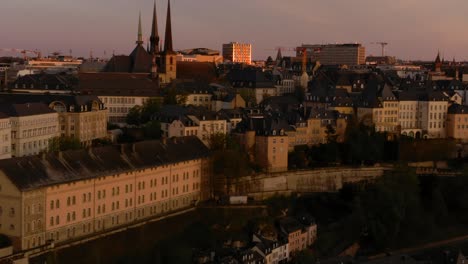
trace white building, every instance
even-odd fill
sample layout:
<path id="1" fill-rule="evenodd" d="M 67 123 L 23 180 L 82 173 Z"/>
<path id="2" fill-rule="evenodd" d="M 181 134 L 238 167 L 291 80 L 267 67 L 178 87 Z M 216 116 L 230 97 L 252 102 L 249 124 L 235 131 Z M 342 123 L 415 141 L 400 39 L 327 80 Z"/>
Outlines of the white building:
<path id="1" fill-rule="evenodd" d="M 0 112 L 4 113 L 10 117 L 11 127 L 11 155 L 14 157 L 18 157 L 38 154 L 48 149 L 50 140 L 58 136 L 59 136 L 59 124 L 58 113 L 51 109 L 47 105 L 40 103 L 29 103 L 25 104 L 5 104 L 0 107 Z"/>
<path id="2" fill-rule="evenodd" d="M 10 118 L 5 114 L 0 112 L 0 159 L 4 159 L 11 158 L 11 125 Z"/>

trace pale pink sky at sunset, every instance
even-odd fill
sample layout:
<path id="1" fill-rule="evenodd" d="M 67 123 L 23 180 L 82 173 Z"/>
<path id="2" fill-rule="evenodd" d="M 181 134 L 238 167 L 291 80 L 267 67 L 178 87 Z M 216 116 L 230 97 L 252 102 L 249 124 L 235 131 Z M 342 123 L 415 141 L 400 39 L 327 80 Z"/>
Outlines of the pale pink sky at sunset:
<path id="1" fill-rule="evenodd" d="M 203 47 L 220 50 L 222 43 L 232 41 L 253 43 L 253 58 L 263 59 L 276 53 L 273 49 L 278 46 L 294 47 L 304 43 L 331 43 L 356 42 L 363 43 L 367 49 L 367 54 L 380 55 L 380 47 L 369 43 L 380 41 L 388 42 L 387 54 L 404 59 L 415 59 L 434 60 L 438 48 L 447 60 L 468 60 L 468 0 L 264 0 L 172 0 L 173 36 L 175 49 Z M 153 0 L 2 0 L 0 6 L 0 48 L 40 49 L 43 53 L 61 51 L 66 54 L 71 48 L 75 56 L 87 56 L 92 48 L 94 56 L 103 56 L 104 50 L 110 56 L 114 49 L 116 54 L 127 54 L 134 48 L 137 32 L 138 12 L 142 12 L 143 28 L 145 39 L 150 35 Z M 168 0 L 157 0 L 160 37 L 164 37 L 165 15 Z"/>

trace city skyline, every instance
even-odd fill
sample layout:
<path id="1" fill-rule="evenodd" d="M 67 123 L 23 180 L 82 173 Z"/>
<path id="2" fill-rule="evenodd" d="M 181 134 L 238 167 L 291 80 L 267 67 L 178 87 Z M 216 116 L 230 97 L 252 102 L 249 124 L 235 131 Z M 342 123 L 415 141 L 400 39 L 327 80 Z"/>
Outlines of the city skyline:
<path id="1" fill-rule="evenodd" d="M 223 43 L 234 41 L 251 43 L 253 59 L 262 59 L 275 55 L 275 46 L 295 47 L 305 43 L 362 43 L 366 48 L 366 55 L 380 55 L 380 46 L 370 43 L 382 41 L 390 43 L 386 49 L 388 55 L 403 59 L 424 60 L 433 60 L 438 50 L 446 60 L 467 60 L 468 56 L 463 53 L 463 47 L 468 46 L 468 38 L 462 35 L 463 27 L 468 21 L 463 12 L 468 6 L 468 2 L 460 0 L 452 0 L 444 2 L 412 0 L 380 1 L 360 0 L 349 2 L 335 0 L 312 3 L 308 1 L 298 0 L 293 4 L 276 0 L 261 0 L 249 1 L 249 6 L 226 0 L 212 1 L 204 1 L 172 0 L 174 48 L 178 50 L 189 48 L 205 47 L 221 51 Z M 45 0 L 40 3 L 27 0 L 2 3 L 3 17 L 9 23 L 0 23 L 0 37 L 3 41 L 0 48 L 17 48 L 31 50 L 40 50 L 44 55 L 58 50 L 67 55 L 71 49 L 73 55 L 88 57 L 92 49 L 94 57 L 111 56 L 114 50 L 116 54 L 127 54 L 133 49 L 137 34 L 138 13 L 141 9 L 144 40 L 148 39 L 150 35 L 153 0 L 139 0 L 135 1 L 113 0 L 111 9 L 109 0 L 96 2 L 89 0 L 77 2 L 69 1 Z M 157 0 L 159 32 L 161 36 L 165 26 L 165 13 L 168 1 Z M 282 52 L 287 55 L 294 53 Z"/>

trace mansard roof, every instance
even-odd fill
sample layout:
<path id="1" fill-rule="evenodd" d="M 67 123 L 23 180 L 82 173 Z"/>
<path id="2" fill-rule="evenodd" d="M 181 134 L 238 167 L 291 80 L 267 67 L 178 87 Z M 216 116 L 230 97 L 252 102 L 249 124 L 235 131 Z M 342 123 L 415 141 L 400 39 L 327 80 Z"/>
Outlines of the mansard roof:
<path id="1" fill-rule="evenodd" d="M 67 106 L 67 111 L 69 110 L 69 106 L 75 106 L 73 112 L 81 112 L 80 106 L 86 105 L 91 106 L 95 102 L 102 104 L 101 100 L 95 95 L 57 94 L 32 94 L 4 93 L 0 93 L 0 103 L 4 103 L 8 102 L 20 104 L 35 103 L 41 103 L 47 106 L 54 102 L 59 102 Z M 88 109 L 91 110 L 91 108 Z"/>
<path id="2" fill-rule="evenodd" d="M 1 112 L 11 117 L 18 117 L 38 115 L 56 113 L 46 105 L 42 103 L 23 103 L 19 104 L 13 103 L 1 103 L 0 106 L 0 112 Z"/>
<path id="3" fill-rule="evenodd" d="M 157 166 L 167 165 L 206 157 L 210 154 L 208 148 L 196 137 L 182 137 L 173 140 L 161 141 L 147 141 L 135 143 L 132 145 L 120 145 L 100 147 L 87 150 L 74 150 L 56 153 L 0 160 L 0 173 L 4 173 L 12 183 L 21 191 L 27 191 L 39 188 L 61 184 L 69 183 L 81 180 L 93 179 L 104 176 L 109 176 Z"/>

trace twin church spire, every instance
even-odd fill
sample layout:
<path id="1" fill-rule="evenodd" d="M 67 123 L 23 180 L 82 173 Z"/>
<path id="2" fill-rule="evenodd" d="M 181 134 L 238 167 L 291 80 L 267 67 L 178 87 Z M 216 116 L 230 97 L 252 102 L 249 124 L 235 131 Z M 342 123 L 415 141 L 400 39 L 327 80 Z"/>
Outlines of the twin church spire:
<path id="1" fill-rule="evenodd" d="M 160 47 L 159 45 L 160 39 L 158 31 L 157 14 L 156 2 L 154 2 L 152 25 L 150 40 L 148 52 L 154 55 L 160 53 Z M 168 0 L 166 27 L 164 43 L 164 48 L 163 53 L 174 53 L 173 49 L 172 40 L 171 12 L 170 5 L 170 0 Z M 138 32 L 138 38 L 136 43 L 139 45 L 143 45 L 142 33 L 141 20 L 141 12 L 139 17 Z"/>

